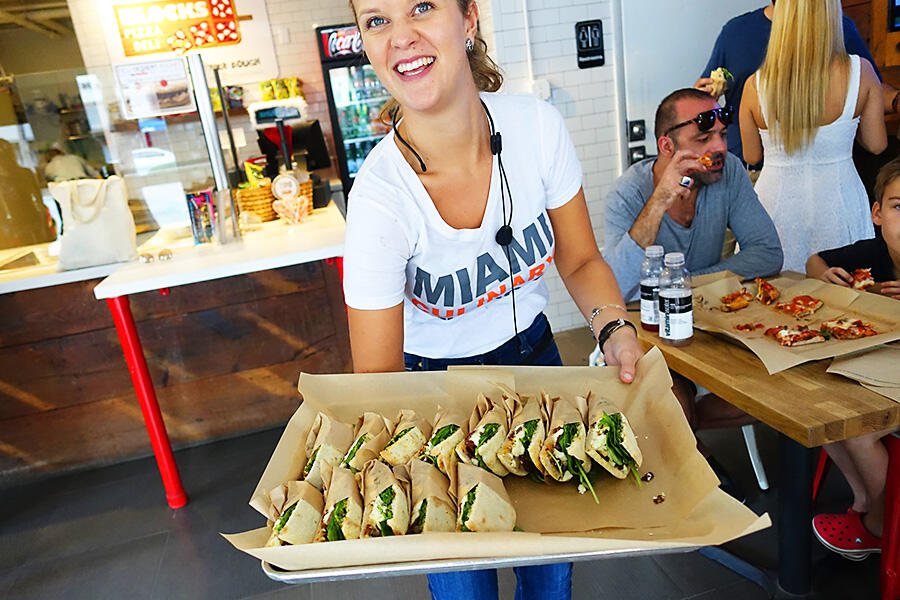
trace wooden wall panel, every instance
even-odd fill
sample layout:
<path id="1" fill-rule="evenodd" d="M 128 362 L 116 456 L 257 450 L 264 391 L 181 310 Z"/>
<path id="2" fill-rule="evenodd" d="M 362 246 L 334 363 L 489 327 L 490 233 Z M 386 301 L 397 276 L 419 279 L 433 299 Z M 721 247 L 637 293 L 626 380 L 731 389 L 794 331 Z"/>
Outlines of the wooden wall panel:
<path id="1" fill-rule="evenodd" d="M 51 287 L 0 295 L 0 312 L 4 317 L 0 322 L 0 347 L 7 347 L 61 337 L 114 326 L 105 302 L 96 300 L 93 295 L 93 289 L 100 280 L 90 280 Z M 131 296 L 132 311 L 137 321 L 242 303 L 264 298 L 301 292 L 324 287 L 324 273 L 320 261 L 307 264 L 172 288 L 166 297 L 157 291 L 147 292 Z"/>
<path id="2" fill-rule="evenodd" d="M 172 289 L 169 297 L 150 292 L 132 297 L 132 305 L 145 354 L 173 444 L 186 444 L 283 423 L 297 407 L 296 381 L 301 371 L 324 373 L 348 372 L 351 368 L 346 315 L 337 269 L 315 263 Z M 104 302 L 93 300 L 91 284 L 71 285 L 32 291 L 15 300 L 0 295 L 7 309 L 17 310 L 18 324 L 0 323 L 0 483 L 45 472 L 113 461 L 149 452 L 149 442 L 118 339 Z M 71 311 L 68 321 L 60 305 L 84 307 Z M 56 319 L 57 328 L 44 325 Z"/>

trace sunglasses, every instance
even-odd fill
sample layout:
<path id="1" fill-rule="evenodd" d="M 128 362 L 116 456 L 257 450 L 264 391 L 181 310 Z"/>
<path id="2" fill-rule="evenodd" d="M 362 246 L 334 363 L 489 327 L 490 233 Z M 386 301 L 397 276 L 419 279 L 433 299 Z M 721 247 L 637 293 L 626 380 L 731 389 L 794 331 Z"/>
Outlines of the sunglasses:
<path id="1" fill-rule="evenodd" d="M 667 136 L 673 131 L 677 129 L 688 125 L 692 123 L 696 123 L 700 132 L 705 132 L 711 130 L 717 120 L 727 127 L 734 122 L 734 108 L 729 106 L 719 108 L 699 113 L 696 117 L 675 125 L 667 130 L 663 136 Z"/>

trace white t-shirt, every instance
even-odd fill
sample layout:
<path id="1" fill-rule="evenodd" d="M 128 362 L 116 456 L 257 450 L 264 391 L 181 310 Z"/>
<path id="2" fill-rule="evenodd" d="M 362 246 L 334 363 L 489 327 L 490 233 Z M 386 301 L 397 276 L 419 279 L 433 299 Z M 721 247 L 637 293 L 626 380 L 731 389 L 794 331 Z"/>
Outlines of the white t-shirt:
<path id="1" fill-rule="evenodd" d="M 349 195 L 344 260 L 344 291 L 347 304 L 354 309 L 373 310 L 404 304 L 404 352 L 432 358 L 459 358 L 483 353 L 498 347 L 514 336 L 510 287 L 510 265 L 504 251 L 494 238 L 503 221 L 498 160 L 494 157 L 489 196 L 483 221 L 478 229 L 456 229 L 445 223 L 418 177 L 402 155 L 391 132 L 369 153 Z M 552 262 L 556 239 L 546 210 L 561 207 L 573 198 L 582 185 L 582 173 L 575 149 L 561 116 L 554 107 L 530 95 L 481 94 L 502 138 L 502 159 L 513 201 L 513 241 L 510 247 L 518 331 L 526 329 L 547 304 L 548 291 L 541 277 Z"/>

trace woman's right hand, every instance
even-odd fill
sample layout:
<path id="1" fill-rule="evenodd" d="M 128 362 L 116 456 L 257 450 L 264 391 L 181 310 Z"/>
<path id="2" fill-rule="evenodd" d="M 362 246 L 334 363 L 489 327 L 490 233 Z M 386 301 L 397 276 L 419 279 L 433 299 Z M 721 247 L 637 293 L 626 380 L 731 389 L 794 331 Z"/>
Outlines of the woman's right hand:
<path id="1" fill-rule="evenodd" d="M 633 383 L 636 373 L 636 363 L 643 355 L 635 333 L 630 327 L 621 327 L 610 335 L 604 344 L 603 353 L 605 363 L 609 366 L 618 366 L 620 380 L 624 383 Z"/>

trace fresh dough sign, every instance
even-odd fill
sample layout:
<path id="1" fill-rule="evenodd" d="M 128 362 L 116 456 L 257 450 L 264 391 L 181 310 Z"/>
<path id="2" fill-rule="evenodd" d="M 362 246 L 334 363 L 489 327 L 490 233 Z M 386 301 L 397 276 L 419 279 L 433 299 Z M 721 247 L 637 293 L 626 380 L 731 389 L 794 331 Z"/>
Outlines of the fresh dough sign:
<path id="1" fill-rule="evenodd" d="M 125 56 L 130 57 L 172 52 L 180 55 L 191 49 L 206 48 L 236 44 L 241 41 L 239 19 L 233 0 L 174 1 L 158 0 L 152 2 L 132 3 L 114 6 L 119 35 Z"/>

